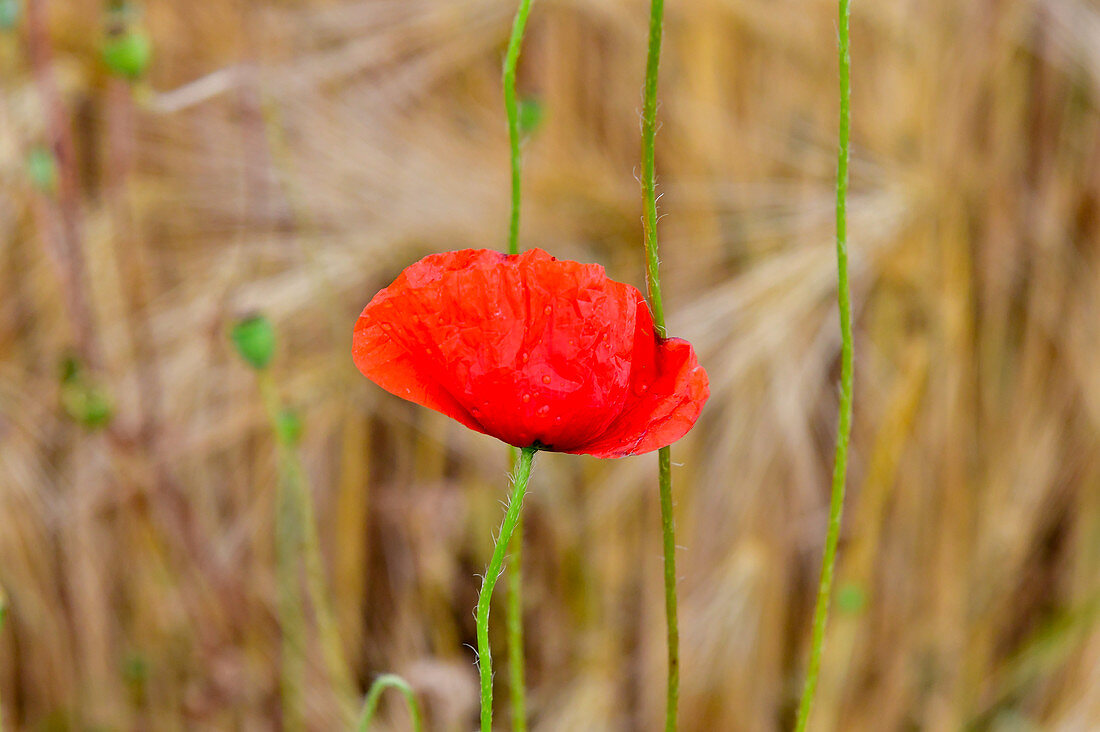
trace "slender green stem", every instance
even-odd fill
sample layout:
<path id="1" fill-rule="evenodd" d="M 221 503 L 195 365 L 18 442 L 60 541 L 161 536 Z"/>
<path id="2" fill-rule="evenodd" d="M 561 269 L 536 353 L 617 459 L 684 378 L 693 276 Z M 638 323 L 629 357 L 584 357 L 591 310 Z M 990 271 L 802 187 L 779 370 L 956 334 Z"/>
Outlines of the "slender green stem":
<path id="1" fill-rule="evenodd" d="M 291 731 L 304 729 L 302 713 L 302 696 L 305 674 L 305 633 L 303 608 L 299 584 L 298 561 L 302 548 L 301 523 L 299 513 L 299 502 L 295 496 L 291 479 L 284 472 L 278 479 L 276 497 L 276 556 L 278 587 L 278 611 L 282 635 L 282 660 L 280 682 L 284 728 Z"/>
<path id="2" fill-rule="evenodd" d="M 664 0 L 652 0 L 644 93 L 643 114 L 642 156 L 643 220 L 646 256 L 647 286 L 656 332 L 664 338 L 666 330 L 659 275 L 659 260 L 657 226 L 655 159 L 655 147 L 658 75 L 661 50 Z M 672 497 L 670 447 L 663 447 L 658 451 L 659 469 L 659 488 L 663 539 L 665 600 L 667 624 L 667 643 L 668 669 L 665 729 L 670 732 L 676 729 L 679 694 L 679 635 L 678 631 L 675 550 L 675 526 Z"/>
<path id="3" fill-rule="evenodd" d="M 503 81 L 505 105 L 508 122 L 511 153 L 511 210 L 508 245 L 508 253 L 513 254 L 518 253 L 521 193 L 521 144 L 518 106 L 516 92 L 516 69 L 532 0 L 520 0 L 513 24 L 503 68 Z"/>
<path id="4" fill-rule="evenodd" d="M 317 624 L 322 653 L 330 679 L 336 689 L 339 705 L 349 721 L 354 711 L 351 705 L 354 688 L 329 596 L 328 588 L 314 511 L 309 489 L 302 472 L 299 457 L 291 448 L 287 448 L 290 453 L 287 463 L 292 464 L 298 479 L 294 481 L 302 526 L 306 588 Z"/>
<path id="5" fill-rule="evenodd" d="M 521 135 L 516 88 L 516 69 L 532 0 L 520 0 L 514 20 L 503 69 L 503 87 L 510 142 L 511 182 L 511 205 L 508 244 L 508 254 L 517 254 L 519 250 L 519 230 L 521 206 Z M 525 669 L 522 616 L 523 603 L 522 594 L 522 516 L 517 521 L 515 537 L 509 548 L 512 558 L 507 569 L 509 594 L 505 612 L 508 637 L 509 675 L 513 729 L 517 732 L 523 732 L 527 729 L 526 718 Z M 516 451 L 513 447 L 510 452 L 511 468 L 515 469 Z"/>
<path id="6" fill-rule="evenodd" d="M 287 495 L 279 499 L 293 502 L 293 511 L 285 520 L 296 522 L 296 526 L 283 525 L 283 531 L 293 533 L 291 540 L 298 546 L 295 553 L 286 559 L 294 565 L 280 570 L 293 585 L 294 598 L 287 598 L 289 612 L 296 613 L 302 618 L 290 624 L 305 624 L 298 572 L 298 561 L 304 564 L 306 588 L 317 624 L 322 653 L 330 679 L 336 689 L 341 710 L 350 721 L 354 712 L 351 706 L 353 687 L 347 662 L 344 655 L 329 597 L 312 499 L 295 446 L 283 441 L 279 434 L 278 420 L 283 408 L 273 378 L 267 369 L 257 372 L 257 378 L 269 420 L 279 442 L 278 446 L 280 485 Z M 283 587 L 282 592 L 292 591 Z"/>
<path id="7" fill-rule="evenodd" d="M 534 456 L 538 448 L 530 447 L 523 449 L 513 477 L 513 487 L 506 513 L 490 562 L 484 575 L 476 612 L 476 619 L 481 695 L 481 732 L 492 732 L 492 660 L 489 642 L 488 626 L 491 596 L 501 570 L 505 555 L 509 548 L 520 513 L 531 471 Z"/>
<path id="8" fill-rule="evenodd" d="M 658 73 L 662 40 L 663 0 L 652 0 L 649 33 L 649 40 L 644 90 L 642 147 L 642 180 L 644 213 L 643 220 L 647 266 L 647 287 L 655 326 L 659 335 L 665 337 L 665 321 L 659 276 L 659 255 L 658 251 L 655 164 L 655 147 Z"/>
<path id="9" fill-rule="evenodd" d="M 509 672 L 512 723 L 514 732 L 526 732 L 527 726 L 525 688 L 525 671 L 523 617 L 522 573 L 523 518 L 521 513 L 517 518 L 516 525 L 509 547 L 511 557 L 506 569 L 508 588 L 506 611 L 506 623 L 508 642 Z M 517 448 L 509 448 L 511 470 L 515 470 L 518 454 Z"/>
<path id="10" fill-rule="evenodd" d="M 423 716 L 414 692 L 410 685 L 402 678 L 394 674 L 383 674 L 376 679 L 368 691 L 356 728 L 357 732 L 367 732 L 378 706 L 382 693 L 388 688 L 396 688 L 401 692 L 405 699 L 411 717 L 414 732 L 421 732 L 423 728 Z"/>
<path id="11" fill-rule="evenodd" d="M 801 732 L 806 729 L 816 690 L 827 621 L 846 484 L 847 462 L 853 406 L 853 342 L 848 274 L 847 237 L 847 202 L 850 125 L 850 0 L 839 0 L 839 86 L 840 98 L 839 143 L 836 185 L 836 246 L 838 273 L 838 303 L 842 339 L 841 362 L 841 392 L 828 527 L 814 616 L 809 664 L 798 712 L 796 731 Z"/>
<path id="12" fill-rule="evenodd" d="M 667 623 L 668 669 L 666 713 L 665 729 L 670 732 L 677 728 L 677 715 L 679 695 L 679 639 L 677 609 L 676 570 L 675 553 L 676 549 L 675 528 L 671 487 L 671 459 L 669 446 L 658 450 L 659 472 L 659 487 L 663 540 L 665 604 Z"/>

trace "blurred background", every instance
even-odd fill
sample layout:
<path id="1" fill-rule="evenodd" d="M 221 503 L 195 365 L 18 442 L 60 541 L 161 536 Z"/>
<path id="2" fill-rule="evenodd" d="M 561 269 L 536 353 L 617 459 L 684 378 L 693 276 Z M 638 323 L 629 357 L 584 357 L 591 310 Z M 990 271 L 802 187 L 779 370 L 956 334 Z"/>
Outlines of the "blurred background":
<path id="1" fill-rule="evenodd" d="M 473 608 L 507 485 L 505 445 L 388 395 L 360 376 L 350 361 L 351 328 L 360 309 L 408 263 L 439 249 L 505 246 L 510 181 L 500 71 L 513 0 L 0 0 L 0 575 L 8 616 L 0 637 L 0 695 L 7 730 L 276 730 L 280 644 L 272 520 L 280 459 L 264 400 L 278 399 L 301 418 L 300 474 L 312 492 L 337 627 L 357 693 L 382 671 L 404 674 L 424 701 L 430 730 L 470 730 L 477 711 Z M 854 3 L 851 245 L 857 341 L 853 457 L 833 609 L 813 730 L 1100 730 L 1100 5 L 1093 0 L 898 0 Z M 697 0 L 668 3 L 658 142 L 663 272 L 671 332 L 694 342 L 714 392 L 696 429 L 673 448 L 681 601 L 683 730 L 788 729 L 801 685 L 825 524 L 837 404 L 838 354 L 833 215 L 837 99 L 835 3 L 823 0 Z M 659 516 L 654 455 L 619 460 L 540 454 L 525 511 L 527 660 L 532 724 L 538 730 L 656 730 L 663 715 L 665 661 Z M 644 0 L 537 0 L 520 64 L 520 93 L 528 102 L 522 245 L 605 266 L 614 278 L 643 285 L 639 126 L 648 6 Z M 309 612 L 306 720 L 311 730 L 340 729 L 341 705 Z M 275 324 L 278 345 L 266 388 L 236 354 L 227 334 L 237 318 L 261 311 Z M 503 603 L 493 612 L 499 722 L 508 722 Z M 380 728 L 409 729 L 408 714 L 387 696 Z"/>

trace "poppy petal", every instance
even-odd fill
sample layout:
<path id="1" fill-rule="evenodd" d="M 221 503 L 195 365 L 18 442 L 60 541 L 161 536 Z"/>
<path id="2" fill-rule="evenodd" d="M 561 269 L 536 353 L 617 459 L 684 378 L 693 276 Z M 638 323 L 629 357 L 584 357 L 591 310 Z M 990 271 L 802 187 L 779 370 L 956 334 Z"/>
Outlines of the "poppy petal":
<path id="1" fill-rule="evenodd" d="M 515 256 L 488 250 L 467 250 L 431 255 L 407 268 L 365 307 L 355 327 L 353 359 L 362 373 L 393 394 L 448 415 L 475 430 L 520 447 L 538 445 L 546 449 L 611 457 L 645 452 L 672 442 L 691 428 L 706 398 L 706 377 L 687 342 L 657 339 L 645 299 L 635 287 L 609 279 L 601 266 L 556 259 L 537 248 Z"/>
<path id="2" fill-rule="evenodd" d="M 650 382 L 638 382 L 634 392 L 645 391 L 633 404 L 628 406 L 603 437 L 579 450 L 569 451 L 604 458 L 613 458 L 646 453 L 671 444 L 685 435 L 695 423 L 709 395 L 709 382 L 706 372 L 699 364 L 693 348 L 687 341 L 670 337 L 659 344 L 656 357 L 655 374 Z"/>

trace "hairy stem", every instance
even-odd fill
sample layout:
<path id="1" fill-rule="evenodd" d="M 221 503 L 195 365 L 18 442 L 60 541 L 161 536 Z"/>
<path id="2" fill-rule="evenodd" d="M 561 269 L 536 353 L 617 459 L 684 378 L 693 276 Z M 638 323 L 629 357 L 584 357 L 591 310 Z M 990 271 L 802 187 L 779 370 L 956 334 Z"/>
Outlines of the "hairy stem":
<path id="1" fill-rule="evenodd" d="M 396 688 L 401 692 L 405 699 L 412 721 L 413 732 L 421 732 L 423 728 L 423 717 L 419 704 L 411 687 L 403 678 L 394 674 L 383 674 L 375 680 L 368 691 L 356 728 L 357 732 L 367 732 L 378 706 L 382 693 L 388 688 Z"/>
<path id="2" fill-rule="evenodd" d="M 659 275 L 655 170 L 656 100 L 661 47 L 664 0 L 652 0 L 649 31 L 649 39 L 644 90 L 642 152 L 643 221 L 646 253 L 647 286 L 656 332 L 661 337 L 667 335 Z M 675 522 L 673 513 L 670 447 L 664 447 L 659 450 L 659 487 L 663 540 L 668 669 L 665 730 L 676 730 L 679 693 L 679 634 L 678 630 L 675 555 Z"/>
<path id="3" fill-rule="evenodd" d="M 511 205 L 508 244 L 508 254 L 519 254 L 519 229 L 521 205 L 521 136 L 516 89 L 516 69 L 532 0 L 520 0 L 514 20 L 503 69 L 503 87 L 510 142 L 511 182 Z M 508 638 L 509 674 L 513 728 L 516 732 L 524 732 L 527 728 L 526 717 L 525 669 L 522 616 L 522 565 L 523 535 L 522 516 L 517 522 L 514 540 L 509 548 L 512 556 L 508 569 L 508 600 L 505 611 Z M 510 467 L 515 470 L 516 449 L 510 448 Z"/>
<path id="4" fill-rule="evenodd" d="M 820 581 L 814 614 L 810 656 L 795 729 L 800 732 L 806 729 L 816 690 L 827 621 L 846 484 L 847 462 L 853 406 L 853 342 L 847 256 L 847 201 L 850 125 L 850 0 L 839 0 L 839 80 L 840 106 L 838 159 L 836 185 L 836 245 L 838 276 L 838 304 L 842 339 L 841 360 L 841 392 L 828 527 L 823 557 Z"/>
<path id="5" fill-rule="evenodd" d="M 503 80 L 505 107 L 508 121 L 511 155 L 511 210 L 508 245 L 508 252 L 513 255 L 518 253 L 521 193 L 521 146 L 518 106 L 516 94 L 516 69 L 530 8 L 531 0 L 520 0 L 513 24 L 503 68 Z"/>
<path id="6" fill-rule="evenodd" d="M 476 619 L 481 696 L 481 732 L 492 732 L 492 661 L 488 625 L 491 597 L 517 524 L 537 448 L 529 447 L 523 449 L 513 477 L 513 487 L 506 513 L 493 553 L 483 579 L 476 612 Z"/>
<path id="7" fill-rule="evenodd" d="M 509 547 L 511 558 L 506 569 L 508 585 L 508 593 L 506 607 L 506 623 L 508 643 L 509 673 L 512 724 L 514 732 L 525 732 L 527 727 L 525 683 L 522 576 L 523 520 L 522 513 L 517 519 L 515 529 Z M 510 448 L 510 467 L 514 471 L 516 466 L 517 448 Z"/>

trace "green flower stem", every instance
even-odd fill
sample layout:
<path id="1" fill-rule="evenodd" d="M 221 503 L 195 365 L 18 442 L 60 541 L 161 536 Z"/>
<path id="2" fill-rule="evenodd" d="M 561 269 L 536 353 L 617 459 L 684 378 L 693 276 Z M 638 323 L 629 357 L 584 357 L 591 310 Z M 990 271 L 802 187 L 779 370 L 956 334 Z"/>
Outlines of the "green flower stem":
<path id="1" fill-rule="evenodd" d="M 647 265 L 647 287 L 655 326 L 660 337 L 666 336 L 665 321 L 659 276 L 655 169 L 656 99 L 662 38 L 664 0 L 652 0 L 644 93 L 642 149 L 642 179 L 644 214 L 643 219 Z"/>
<path id="2" fill-rule="evenodd" d="M 476 612 L 476 619 L 481 695 L 481 732 L 492 732 L 492 663 L 488 626 L 491 596 L 500 573 L 505 555 L 509 548 L 519 517 L 537 448 L 529 447 L 523 449 L 513 477 L 513 487 L 506 513 L 490 562 L 484 575 Z"/>
<path id="3" fill-rule="evenodd" d="M 523 616 L 522 572 L 523 518 L 521 514 L 517 517 L 516 526 L 509 547 L 511 558 L 506 569 L 508 588 L 506 608 L 506 623 L 508 642 L 509 672 L 512 724 L 514 732 L 526 732 L 527 726 L 525 687 L 525 674 Z M 518 454 L 517 448 L 509 448 L 511 470 L 515 470 Z"/>
<path id="4" fill-rule="evenodd" d="M 661 338 L 667 334 L 659 276 L 655 169 L 656 99 L 661 48 L 664 0 L 652 0 L 644 93 L 642 149 L 642 178 L 644 213 L 643 220 L 646 252 L 647 286 L 656 332 Z M 663 447 L 658 451 L 659 471 L 659 489 L 663 540 L 668 669 L 665 730 L 676 730 L 679 693 L 679 634 L 678 629 L 675 554 L 676 545 L 671 482 L 671 460 L 669 447 Z"/>
<path id="5" fill-rule="evenodd" d="M 279 438 L 278 421 L 282 406 L 272 375 L 267 369 L 255 372 L 272 428 L 279 440 L 279 485 L 276 534 L 277 538 L 281 607 L 285 610 L 284 637 L 285 670 L 292 676 L 284 678 L 284 700 L 289 699 L 288 708 L 292 709 L 297 702 L 294 697 L 300 694 L 305 662 L 305 620 L 300 585 L 299 562 L 304 563 L 306 590 L 317 622 L 322 654 L 331 680 L 337 690 L 342 712 L 350 722 L 354 713 L 351 703 L 353 687 L 328 595 L 319 540 L 312 503 L 298 456 L 294 446 Z"/>
<path id="6" fill-rule="evenodd" d="M 526 718 L 525 668 L 522 616 L 522 538 L 523 534 L 522 517 L 517 520 L 514 540 L 509 547 L 512 558 L 507 569 L 508 599 L 505 610 L 508 640 L 509 674 L 513 728 L 516 732 L 523 732 L 527 729 Z M 521 133 L 516 90 L 516 69 L 532 0 L 520 0 L 514 20 L 503 69 L 503 87 L 510 142 L 511 182 L 511 206 L 508 243 L 508 254 L 518 254 L 518 247 L 521 203 Z M 516 451 L 514 447 L 510 451 L 510 468 L 515 469 Z"/>
<path id="7" fill-rule="evenodd" d="M 300 508 L 299 515 L 302 522 L 306 589 L 316 617 L 322 654 L 331 680 L 337 691 L 341 710 L 350 721 L 354 712 L 351 705 L 354 694 L 354 688 L 329 596 L 320 544 L 312 502 L 304 478 L 293 481 L 297 488 L 296 495 Z M 288 462 L 294 466 L 294 471 L 301 477 L 301 465 L 295 453 Z"/>
<path id="8" fill-rule="evenodd" d="M 828 614 L 846 484 L 847 462 L 853 406 L 853 342 L 847 256 L 847 202 L 851 105 L 850 78 L 850 0 L 839 0 L 839 81 L 840 105 L 838 159 L 836 185 L 836 244 L 838 275 L 838 305 L 842 339 L 841 362 L 841 391 L 829 519 L 818 592 L 814 614 L 810 658 L 796 722 L 796 731 L 801 732 L 806 729 L 816 690 Z"/>
<path id="9" fill-rule="evenodd" d="M 411 687 L 402 677 L 392 674 L 383 674 L 374 681 L 369 690 L 363 705 L 356 728 L 357 732 L 367 732 L 369 728 L 383 692 L 388 688 L 396 688 L 401 692 L 405 699 L 411 717 L 414 732 L 423 732 L 423 717 L 419 704 Z"/>
<path id="10" fill-rule="evenodd" d="M 520 0 L 513 24 L 503 68 L 503 81 L 505 105 L 508 123 L 511 153 L 511 193 L 512 193 L 508 248 L 509 254 L 518 254 L 521 193 L 521 146 L 518 106 L 516 94 L 516 69 L 531 4 L 531 0 Z"/>
<path id="11" fill-rule="evenodd" d="M 286 474 L 280 471 L 276 495 L 276 558 L 278 589 L 278 612 L 282 635 L 282 657 L 280 687 L 283 709 L 283 728 L 292 732 L 304 729 L 302 702 L 305 673 L 305 625 L 303 607 L 299 586 L 298 560 L 302 549 L 301 523 L 292 482 Z"/>

